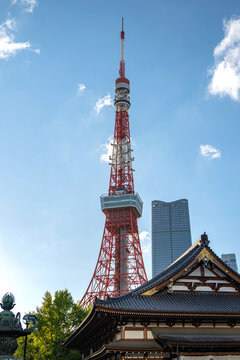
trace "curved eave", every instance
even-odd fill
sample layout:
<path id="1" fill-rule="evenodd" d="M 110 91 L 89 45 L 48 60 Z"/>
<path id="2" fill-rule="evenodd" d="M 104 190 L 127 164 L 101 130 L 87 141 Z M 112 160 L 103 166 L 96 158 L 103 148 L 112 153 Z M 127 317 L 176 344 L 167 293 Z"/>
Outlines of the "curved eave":
<path id="1" fill-rule="evenodd" d="M 96 310 L 95 306 L 93 306 L 90 312 L 87 316 L 82 322 L 71 334 L 62 344 L 62 345 L 64 348 L 68 348 L 68 345 L 75 340 L 80 332 L 84 333 L 85 329 L 93 322 L 96 317 Z"/>
<path id="2" fill-rule="evenodd" d="M 209 313 L 185 311 L 186 312 L 172 311 L 153 311 L 135 310 L 120 309 L 122 310 L 117 309 L 103 308 L 103 307 L 94 305 L 90 313 L 80 325 L 68 338 L 62 345 L 65 348 L 71 349 L 74 348 L 79 348 L 79 344 L 83 343 L 87 337 L 91 336 L 92 333 L 96 333 L 103 324 L 106 325 L 107 322 L 111 322 L 113 315 L 120 317 L 124 316 L 131 319 L 131 317 L 140 318 L 144 317 L 153 319 L 156 318 L 159 320 L 161 319 L 165 320 L 167 318 L 183 319 L 196 318 L 202 318 L 206 320 L 220 320 L 228 318 L 238 318 L 240 321 L 240 312 L 234 313 L 225 313 L 217 312 L 219 313 L 209 312 Z M 102 316 L 99 316 L 100 312 Z"/>
<path id="3" fill-rule="evenodd" d="M 140 353 L 138 352 L 152 351 L 154 352 L 159 351 L 157 352 L 162 351 L 162 347 L 157 343 L 153 340 L 152 340 L 150 344 L 149 341 L 143 341 L 139 342 L 127 341 L 127 344 L 122 341 L 117 343 L 107 344 L 101 347 L 100 349 L 84 358 L 86 360 L 93 358 L 97 359 L 98 358 L 105 354 L 114 352 L 119 351 L 123 352 L 127 351 Z"/>
<path id="4" fill-rule="evenodd" d="M 139 317 L 144 316 L 150 316 L 163 317 L 167 316 L 176 317 L 187 317 L 191 316 L 196 317 L 203 317 L 207 318 L 208 316 L 217 318 L 218 317 L 239 317 L 240 319 L 240 312 L 238 313 L 198 313 L 196 312 L 194 313 L 190 311 L 188 312 L 160 312 L 137 310 L 136 311 L 124 309 L 118 310 L 114 309 L 98 308 L 98 310 L 103 312 L 106 313 L 120 315 L 134 315 L 134 316 L 138 315 Z"/>

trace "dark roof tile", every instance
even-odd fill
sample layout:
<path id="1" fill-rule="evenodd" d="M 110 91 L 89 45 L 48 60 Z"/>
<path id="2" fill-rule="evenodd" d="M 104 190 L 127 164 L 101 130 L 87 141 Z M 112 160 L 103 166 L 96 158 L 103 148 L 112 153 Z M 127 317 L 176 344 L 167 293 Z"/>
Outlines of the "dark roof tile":
<path id="1" fill-rule="evenodd" d="M 206 314 L 210 313 L 217 314 L 240 314 L 240 294 L 220 293 L 195 293 L 185 292 L 179 293 L 175 293 L 157 293 L 151 296 L 147 296 L 141 295 L 125 297 L 120 297 L 111 299 L 115 301 L 101 301 L 101 308 L 123 311 L 152 312 L 165 313 L 198 313 Z"/>

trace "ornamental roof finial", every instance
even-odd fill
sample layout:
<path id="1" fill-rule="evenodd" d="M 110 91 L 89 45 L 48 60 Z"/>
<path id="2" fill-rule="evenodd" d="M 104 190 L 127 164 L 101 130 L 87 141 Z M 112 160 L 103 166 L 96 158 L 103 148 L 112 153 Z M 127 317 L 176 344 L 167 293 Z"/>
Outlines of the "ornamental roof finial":
<path id="1" fill-rule="evenodd" d="M 211 242 L 208 240 L 208 236 L 205 231 L 201 236 L 200 241 L 202 245 L 207 245 Z"/>

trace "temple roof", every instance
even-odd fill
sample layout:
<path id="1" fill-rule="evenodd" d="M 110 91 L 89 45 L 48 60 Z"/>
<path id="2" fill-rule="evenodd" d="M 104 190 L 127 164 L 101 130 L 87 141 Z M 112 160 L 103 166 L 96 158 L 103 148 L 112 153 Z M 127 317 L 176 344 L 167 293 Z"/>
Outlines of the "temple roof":
<path id="1" fill-rule="evenodd" d="M 109 298 L 106 300 L 96 299 L 94 306 L 98 308 L 110 310 L 142 312 L 185 313 L 199 313 L 206 314 L 210 313 L 221 314 L 240 314 L 240 275 L 225 264 L 212 250 L 209 246 L 209 242 L 206 234 L 203 234 L 199 240 L 171 265 L 158 275 L 141 286 L 126 294 L 115 298 Z M 209 278 L 214 283 L 215 281 L 212 275 L 216 276 L 216 283 L 226 282 L 229 287 L 229 292 L 213 291 L 171 291 L 171 286 L 175 284 L 180 279 L 180 281 L 186 281 L 187 276 L 193 272 L 200 263 L 209 273 L 210 277 L 203 279 L 203 276 L 199 275 L 199 279 L 207 282 L 202 285 L 209 285 Z M 208 269 L 213 267 L 220 274 L 213 275 Z M 235 292 L 231 292 L 230 286 L 235 286 Z M 220 273 L 224 276 L 221 281 Z M 182 285 L 187 284 L 182 282 Z M 189 280 L 189 282 L 196 280 Z"/>
<path id="2" fill-rule="evenodd" d="M 121 296 L 104 300 L 96 298 L 95 302 L 91 311 L 85 319 L 63 344 L 63 346 L 68 348 L 81 347 L 84 342 L 90 335 L 112 326 L 116 326 L 117 322 L 117 317 L 120 322 L 123 316 L 127 318 L 134 319 L 146 317 L 150 319 L 168 319 L 172 321 L 184 319 L 198 321 L 204 321 L 211 318 L 219 321 L 226 320 L 230 323 L 234 324 L 240 318 L 240 275 L 224 263 L 212 250 L 209 246 L 209 242 L 206 234 L 203 234 L 199 240 L 171 265 L 161 273 L 141 286 L 126 294 Z"/>
<path id="3" fill-rule="evenodd" d="M 99 301 L 98 304 L 101 308 L 121 311 L 166 313 L 183 315 L 181 313 L 198 314 L 240 314 L 240 294 L 216 293 L 201 293 L 177 292 L 175 293 L 158 293 L 151 296 L 138 295 L 136 296 L 124 296 L 106 301 Z"/>

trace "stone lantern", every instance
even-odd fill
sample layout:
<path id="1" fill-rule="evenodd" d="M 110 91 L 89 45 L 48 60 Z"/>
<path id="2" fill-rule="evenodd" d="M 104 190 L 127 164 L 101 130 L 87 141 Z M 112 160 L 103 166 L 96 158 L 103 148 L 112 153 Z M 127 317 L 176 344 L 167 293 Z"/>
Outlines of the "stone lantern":
<path id="1" fill-rule="evenodd" d="M 27 326 L 26 329 L 23 329 L 20 319 L 20 315 L 19 311 L 16 315 L 11 311 L 15 305 L 15 299 L 12 293 L 6 293 L 3 297 L 0 306 L 4 310 L 0 312 L 0 360 L 12 360 L 16 359 L 13 355 L 16 350 L 18 346 L 17 342 L 17 338 L 23 336 L 27 337 L 30 334 L 37 329 L 37 319 L 34 315 L 28 314 L 23 317 L 23 320 Z M 30 323 L 32 325 L 29 327 Z"/>

